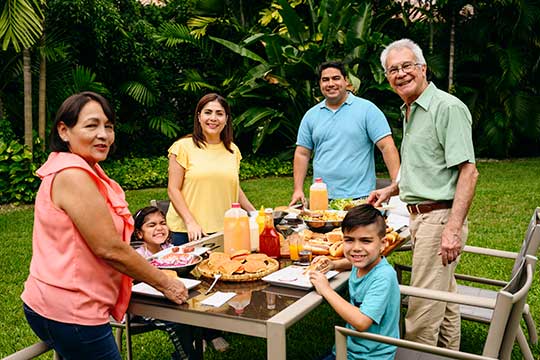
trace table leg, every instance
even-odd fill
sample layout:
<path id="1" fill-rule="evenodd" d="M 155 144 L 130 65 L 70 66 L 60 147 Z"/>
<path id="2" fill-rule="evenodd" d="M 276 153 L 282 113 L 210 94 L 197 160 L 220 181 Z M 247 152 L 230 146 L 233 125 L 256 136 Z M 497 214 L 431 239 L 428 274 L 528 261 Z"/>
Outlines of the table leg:
<path id="1" fill-rule="evenodd" d="M 125 329 L 126 337 L 126 344 L 127 360 L 132 360 L 132 345 L 131 340 L 130 321 L 130 314 L 126 313 Z"/>
<path id="2" fill-rule="evenodd" d="M 204 350 L 203 345 L 203 329 L 199 327 L 193 327 L 194 348 L 196 357 L 198 359 L 203 359 L 203 354 Z"/>
<path id="3" fill-rule="evenodd" d="M 284 324 L 269 322 L 267 324 L 267 360 L 286 360 L 286 328 Z"/>

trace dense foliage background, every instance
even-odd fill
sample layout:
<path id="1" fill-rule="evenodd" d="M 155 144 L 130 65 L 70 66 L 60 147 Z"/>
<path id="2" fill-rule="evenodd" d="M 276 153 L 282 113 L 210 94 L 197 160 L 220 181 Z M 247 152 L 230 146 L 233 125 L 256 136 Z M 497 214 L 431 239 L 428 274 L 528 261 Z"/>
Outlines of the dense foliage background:
<path id="1" fill-rule="evenodd" d="M 279 157 L 289 164 L 298 126 L 304 112 L 321 99 L 317 83 L 316 66 L 327 59 L 343 59 L 347 64 L 353 91 L 376 103 L 388 117 L 398 144 L 401 138 L 398 110 L 401 100 L 390 90 L 379 62 L 380 51 L 391 41 L 406 36 L 418 42 L 426 55 L 431 78 L 439 88 L 446 89 L 460 97 L 471 109 L 476 152 L 479 157 L 536 156 L 540 154 L 540 97 L 539 93 L 540 41 L 540 4 L 538 0 L 439 0 L 435 1 L 351 0 L 178 0 L 162 1 L 166 6 L 144 6 L 137 0 L 5 0 L 0 7 L 0 114 L 1 124 L 0 169 L 17 173 L 30 172 L 43 160 L 42 150 L 57 107 L 69 94 L 88 89 L 103 93 L 111 100 L 118 114 L 117 140 L 118 150 L 111 159 L 151 158 L 163 156 L 173 140 L 192 131 L 194 105 L 204 93 L 215 91 L 224 94 L 232 103 L 236 141 L 245 156 Z M 6 150 L 15 151 L 15 144 L 25 144 L 31 155 L 14 156 Z M 21 178 L 0 182 L 0 191 L 7 191 Z"/>

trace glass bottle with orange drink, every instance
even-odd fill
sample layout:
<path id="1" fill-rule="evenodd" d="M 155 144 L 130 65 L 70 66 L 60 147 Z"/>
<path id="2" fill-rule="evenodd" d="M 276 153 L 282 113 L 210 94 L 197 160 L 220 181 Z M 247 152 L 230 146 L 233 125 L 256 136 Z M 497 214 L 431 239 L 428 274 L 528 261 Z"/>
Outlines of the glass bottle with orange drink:
<path id="1" fill-rule="evenodd" d="M 263 253 L 272 258 L 279 258 L 280 254 L 280 240 L 279 235 L 274 226 L 273 217 L 273 211 L 270 207 L 265 210 L 265 225 L 263 230 L 260 235 L 259 240 L 260 238 L 259 244 L 260 252 Z"/>
<path id="2" fill-rule="evenodd" d="M 328 210 L 328 193 L 326 184 L 323 182 L 322 178 L 316 178 L 314 183 L 310 186 L 309 207 L 310 210 Z"/>

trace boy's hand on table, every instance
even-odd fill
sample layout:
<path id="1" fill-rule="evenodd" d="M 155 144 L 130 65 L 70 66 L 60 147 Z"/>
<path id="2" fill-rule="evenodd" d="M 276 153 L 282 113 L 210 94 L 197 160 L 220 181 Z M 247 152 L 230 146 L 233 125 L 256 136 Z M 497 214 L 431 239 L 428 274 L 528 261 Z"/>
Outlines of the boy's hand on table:
<path id="1" fill-rule="evenodd" d="M 316 269 L 322 273 L 326 273 L 331 270 L 335 268 L 333 261 L 331 260 L 327 257 L 323 255 L 322 256 L 318 256 L 313 259 L 311 263 L 313 265 L 317 264 L 316 265 Z"/>
<path id="2" fill-rule="evenodd" d="M 322 272 L 318 271 L 309 271 L 308 274 L 309 278 L 311 282 L 314 286 L 317 292 L 322 295 L 326 290 L 331 289 L 328 279 L 326 277 Z"/>

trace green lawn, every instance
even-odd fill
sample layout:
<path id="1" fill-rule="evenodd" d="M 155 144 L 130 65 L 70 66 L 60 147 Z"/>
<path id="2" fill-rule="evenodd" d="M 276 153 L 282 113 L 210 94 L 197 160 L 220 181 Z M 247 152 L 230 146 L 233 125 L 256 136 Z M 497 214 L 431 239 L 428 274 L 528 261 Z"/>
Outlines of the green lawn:
<path id="1" fill-rule="evenodd" d="M 540 206 L 540 159 L 482 162 L 478 164 L 480 176 L 476 194 L 470 213 L 470 232 L 468 244 L 514 251 L 519 250 L 529 219 L 535 207 Z M 0 311 L 3 319 L 0 323 L 0 358 L 38 341 L 24 320 L 19 297 L 28 271 L 31 254 L 32 207 L 0 207 L 0 228 L 3 235 L 3 246 L 0 254 L 2 267 L 0 287 Z M 328 306 L 324 305 L 288 330 L 287 344 L 289 359 L 318 359 L 333 343 L 333 325 L 341 322 Z M 292 178 L 267 178 L 242 182 L 243 189 L 256 207 L 286 205 L 290 198 L 292 187 Z M 225 338 L 231 343 L 231 349 L 223 355 L 210 350 L 205 353 L 205 359 L 260 359 L 265 357 L 266 346 L 264 340 L 226 333 Z M 458 268 L 459 272 L 503 279 L 507 279 L 513 263 L 471 255 L 464 255 Z M 173 349 L 165 336 L 157 331 L 133 337 L 136 359 L 168 359 Z M 487 326 L 464 322 L 462 329 L 462 349 L 479 353 L 486 334 Z M 127 197 L 132 211 L 147 204 L 150 199 L 166 198 L 166 189 L 147 189 L 127 192 Z M 536 322 L 540 324 L 540 285 L 537 277 L 529 294 L 529 303 Z M 409 263 L 409 255 L 401 253 L 391 255 L 390 262 Z M 540 353 L 540 347 L 536 346 L 533 350 L 536 358 Z M 520 359 L 519 353 L 515 352 L 514 359 Z M 53 358 L 49 354 L 41 358 Z"/>

